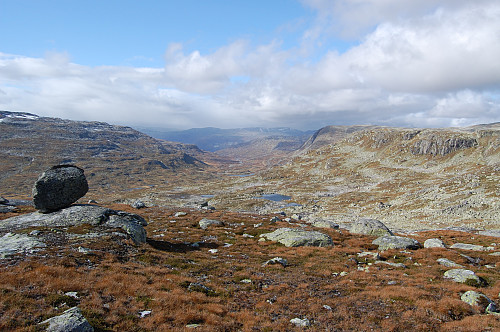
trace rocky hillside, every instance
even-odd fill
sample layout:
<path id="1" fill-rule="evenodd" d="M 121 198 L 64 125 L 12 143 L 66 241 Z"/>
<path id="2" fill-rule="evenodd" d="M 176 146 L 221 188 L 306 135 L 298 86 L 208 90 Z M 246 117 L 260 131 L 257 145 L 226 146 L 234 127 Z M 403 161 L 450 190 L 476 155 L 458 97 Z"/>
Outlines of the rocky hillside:
<path id="1" fill-rule="evenodd" d="M 347 223 L 360 216 L 377 218 L 397 229 L 436 229 L 450 227 L 466 227 L 478 229 L 498 229 L 500 224 L 500 129 L 499 123 L 462 129 L 427 129 L 373 128 L 354 132 L 339 140 L 335 138 L 330 129 L 318 132 L 309 148 L 299 152 L 287 164 L 247 177 L 230 179 L 211 192 L 215 195 L 210 202 L 216 206 L 235 209 L 266 212 L 283 210 L 301 215 L 310 219 L 333 218 L 338 222 Z M 279 202 L 258 199 L 261 195 L 273 193 L 291 196 L 290 200 Z M 313 144 L 320 141 L 320 147 L 315 149 Z"/>
<path id="2" fill-rule="evenodd" d="M 84 168 L 91 188 L 95 190 L 122 191 L 161 184 L 171 179 L 173 174 L 185 174 L 188 178 L 197 175 L 208 166 L 196 157 L 203 157 L 204 153 L 196 147 L 156 140 L 129 127 L 116 126 L 100 122 L 80 122 L 53 118 L 41 117 L 27 113 L 17 113 L 2 111 L 0 115 L 0 187 L 1 195 L 29 195 L 34 181 L 41 172 L 53 165 L 60 164 L 74 164 Z"/>

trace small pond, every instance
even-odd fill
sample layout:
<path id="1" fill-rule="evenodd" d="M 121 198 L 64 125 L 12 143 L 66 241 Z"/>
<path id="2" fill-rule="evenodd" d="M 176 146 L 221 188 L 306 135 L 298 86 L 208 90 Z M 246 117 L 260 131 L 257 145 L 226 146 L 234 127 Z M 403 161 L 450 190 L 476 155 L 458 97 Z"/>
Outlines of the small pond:
<path id="1" fill-rule="evenodd" d="M 291 199 L 291 196 L 289 196 L 278 194 L 265 194 L 259 197 L 255 197 L 253 198 L 260 199 L 264 199 L 273 201 L 278 202 L 289 200 Z"/>

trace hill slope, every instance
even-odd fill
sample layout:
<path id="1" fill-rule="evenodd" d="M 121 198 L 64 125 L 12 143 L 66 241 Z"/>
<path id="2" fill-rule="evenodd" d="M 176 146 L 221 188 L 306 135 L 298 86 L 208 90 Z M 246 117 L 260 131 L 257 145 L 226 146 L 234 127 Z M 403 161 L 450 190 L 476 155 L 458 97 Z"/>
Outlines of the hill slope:
<path id="1" fill-rule="evenodd" d="M 339 140 L 329 134 L 322 137 L 321 131 L 314 140 L 323 142 L 319 148 L 306 148 L 298 153 L 286 164 L 249 177 L 232 179 L 220 187 L 211 201 L 213 205 L 235 209 L 264 212 L 284 210 L 290 213 L 298 213 L 310 219 L 332 218 L 339 222 L 347 223 L 359 217 L 377 218 L 397 229 L 433 229 L 449 227 L 466 227 L 482 229 L 500 228 L 500 205 L 498 201 L 500 194 L 500 129 L 498 124 L 460 129 L 424 129 L 374 128 L 355 132 Z M 271 202 L 255 198 L 268 193 L 276 193 L 291 196 L 291 200 L 283 202 Z"/>
<path id="2" fill-rule="evenodd" d="M 190 152 L 202 156 L 203 152 L 191 146 L 157 140 L 128 127 L 116 126 L 100 122 L 82 122 L 36 116 L 28 113 L 18 113 L 2 111 L 0 115 L 0 157 L 2 161 L 0 171 L 0 186 L 2 195 L 29 195 L 33 184 L 39 174 L 52 165 L 61 163 L 75 164 L 85 169 L 90 186 L 93 190 L 123 191 L 138 187 L 155 185 L 170 180 L 172 174 L 183 174 L 193 176 L 207 168 L 206 164 L 184 151 Z"/>

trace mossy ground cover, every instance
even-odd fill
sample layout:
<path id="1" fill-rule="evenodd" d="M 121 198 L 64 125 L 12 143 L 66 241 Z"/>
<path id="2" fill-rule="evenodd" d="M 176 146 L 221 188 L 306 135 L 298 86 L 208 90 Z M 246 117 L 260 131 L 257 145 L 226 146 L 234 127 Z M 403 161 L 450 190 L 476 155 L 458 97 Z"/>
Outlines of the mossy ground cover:
<path id="1" fill-rule="evenodd" d="M 179 210 L 156 207 L 136 210 L 124 205 L 109 205 L 113 209 L 137 213 L 149 220 L 147 245 L 134 246 L 131 240 L 111 236 L 81 240 L 78 244 L 72 242 L 28 255 L 19 255 L 0 261 L 0 330 L 36 331 L 38 323 L 77 304 L 96 331 L 182 331 L 193 325 L 204 331 L 281 331 L 302 330 L 290 324 L 290 319 L 297 317 L 310 319 L 310 330 L 347 331 L 381 330 L 386 331 L 492 331 L 500 329 L 499 316 L 485 315 L 460 300 L 460 295 L 469 290 L 480 291 L 498 303 L 500 288 L 500 259 L 485 252 L 470 252 L 446 249 L 392 250 L 379 253 L 386 262 L 406 264 L 404 269 L 374 263 L 374 259 L 357 257 L 358 252 L 377 250 L 371 243 L 374 237 L 351 234 L 345 230 L 315 229 L 331 236 L 334 246 L 325 248 L 306 247 L 288 248 L 271 241 L 259 242 L 259 235 L 283 227 L 303 227 L 297 223 L 270 222 L 271 215 L 242 214 L 233 212 L 184 209 L 186 216 L 174 217 Z M 474 271 L 487 282 L 483 287 L 459 284 L 442 278 L 446 269 L 435 261 L 443 256 Z M 448 245 L 458 242 L 486 245 L 496 242 L 495 238 L 454 231 L 432 231 L 410 235 L 422 243 L 428 238 L 440 238 Z M 197 224 L 203 218 L 222 220 L 225 224 L 202 230 Z M 285 258 L 289 264 L 285 267 L 279 264 L 262 266 L 264 262 L 275 257 Z M 91 249 L 90 253 L 79 252 L 76 245 Z M 78 299 L 67 296 L 66 292 L 77 292 Z M 150 314 L 141 318 L 140 311 L 151 310 Z M 472 262 L 460 254 L 472 257 Z"/>

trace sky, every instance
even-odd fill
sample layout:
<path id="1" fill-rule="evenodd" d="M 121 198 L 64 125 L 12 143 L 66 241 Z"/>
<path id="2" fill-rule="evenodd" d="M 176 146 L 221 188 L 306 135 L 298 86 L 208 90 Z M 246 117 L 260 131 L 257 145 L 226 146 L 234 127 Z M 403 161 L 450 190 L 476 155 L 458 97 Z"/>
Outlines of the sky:
<path id="1" fill-rule="evenodd" d="M 181 129 L 208 127 L 231 128 L 254 127 L 288 127 L 300 129 L 317 129 L 329 125 L 368 124 L 411 127 L 453 127 L 500 121 L 500 0 L 164 0 L 0 0 L 0 109 L 75 120 L 100 121 L 130 126 Z"/>

